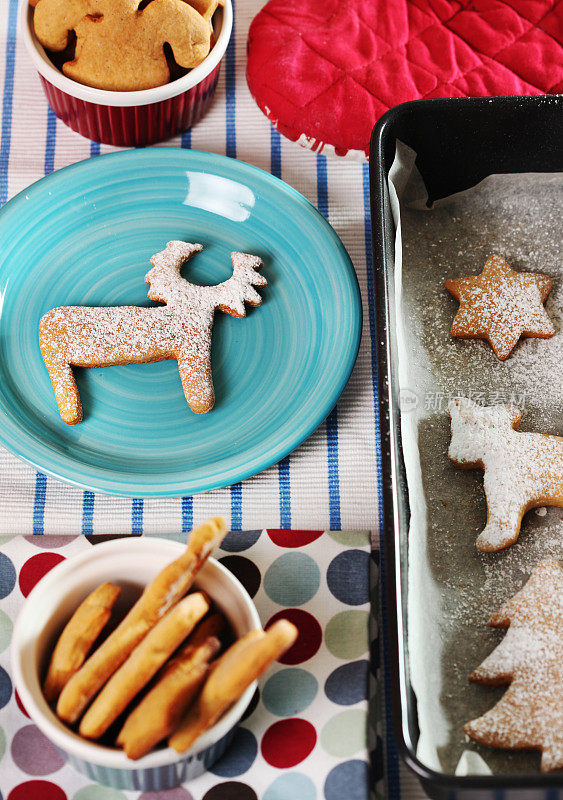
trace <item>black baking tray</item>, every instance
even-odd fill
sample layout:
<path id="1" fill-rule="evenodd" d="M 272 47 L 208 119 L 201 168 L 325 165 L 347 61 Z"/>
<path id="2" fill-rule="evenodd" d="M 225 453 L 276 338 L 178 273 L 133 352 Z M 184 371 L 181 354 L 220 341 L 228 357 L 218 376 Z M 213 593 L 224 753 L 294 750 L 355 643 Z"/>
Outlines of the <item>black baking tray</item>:
<path id="1" fill-rule="evenodd" d="M 517 789 L 519 798 L 553 797 L 552 792 L 563 788 L 563 773 L 478 776 L 457 776 L 428 769 L 416 756 L 418 733 L 416 698 L 410 684 L 407 659 L 407 535 L 409 520 L 408 494 L 399 423 L 399 388 L 396 333 L 393 316 L 393 288 L 395 231 L 388 194 L 388 173 L 394 158 L 397 139 L 417 152 L 416 164 L 426 186 L 429 203 L 475 185 L 492 173 L 563 172 L 563 95 L 476 99 L 462 98 L 413 101 L 394 107 L 379 120 L 372 133 L 370 149 L 370 186 L 378 336 L 379 386 L 383 488 L 381 525 L 384 556 L 382 560 L 383 604 L 383 640 L 390 667 L 388 677 L 391 689 L 391 713 L 395 739 L 400 755 L 419 778 L 425 791 L 433 798 L 476 798 L 504 790 L 506 800 L 512 789 Z"/>

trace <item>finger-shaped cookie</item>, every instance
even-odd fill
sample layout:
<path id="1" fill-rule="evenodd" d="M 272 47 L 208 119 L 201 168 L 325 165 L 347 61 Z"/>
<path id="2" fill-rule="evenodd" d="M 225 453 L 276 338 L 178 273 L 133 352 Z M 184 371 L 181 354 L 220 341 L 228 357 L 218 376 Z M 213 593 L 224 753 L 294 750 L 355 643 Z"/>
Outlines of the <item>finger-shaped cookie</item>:
<path id="1" fill-rule="evenodd" d="M 121 591 L 119 587 L 107 581 L 89 594 L 76 610 L 61 633 L 53 651 L 44 685 L 44 695 L 49 704 L 56 701 L 62 689 L 70 678 L 82 665 L 91 648 L 111 616 L 112 609 Z"/>
<path id="2" fill-rule="evenodd" d="M 197 701 L 189 711 L 177 730 L 169 739 L 169 745 L 179 753 L 185 752 L 205 730 L 211 727 L 234 702 L 239 698 L 249 685 L 261 675 L 271 663 L 280 657 L 294 642 L 298 633 L 297 628 L 287 620 L 282 619 L 273 624 L 266 632 L 254 630 L 238 641 L 217 661 L 208 678 Z"/>
<path id="3" fill-rule="evenodd" d="M 186 643 L 178 655 L 184 650 L 191 646 L 198 647 L 203 644 L 211 637 L 217 638 L 224 629 L 227 623 L 224 616 L 219 612 L 215 612 L 207 617 L 199 623 L 189 637 Z"/>
<path id="4" fill-rule="evenodd" d="M 125 661 L 133 650 L 166 612 L 186 594 L 201 566 L 222 540 L 226 532 L 225 520 L 217 516 L 207 521 L 192 532 L 187 549 L 180 557 L 164 568 L 146 588 L 140 598 L 122 622 L 71 678 L 61 692 L 57 706 L 57 716 L 69 723 L 75 723 L 88 704 L 110 677 Z"/>
<path id="5" fill-rule="evenodd" d="M 79 726 L 79 733 L 86 738 L 96 739 L 103 735 L 108 728 L 134 698 L 146 685 L 209 609 L 209 603 L 202 593 L 193 593 L 181 601 L 161 619 L 133 651 L 127 660 L 110 679 L 85 714 Z"/>
<path id="6" fill-rule="evenodd" d="M 203 642 L 195 645 L 188 642 L 171 662 L 164 666 L 157 682 L 128 717 L 117 739 L 117 744 L 123 747 L 128 757 L 132 759 L 140 758 L 151 750 L 151 748 L 174 731 L 207 675 L 209 662 L 220 651 L 221 643 L 216 637 L 210 636 Z"/>
<path id="7" fill-rule="evenodd" d="M 123 747 L 130 758 L 136 759 L 141 757 L 157 743 L 168 736 L 176 727 L 207 674 L 207 663 L 217 655 L 221 648 L 221 643 L 217 636 L 224 629 L 226 622 L 224 616 L 217 612 L 207 617 L 197 625 L 185 643 L 171 662 L 165 665 L 155 679 L 155 685 L 137 707 L 129 715 L 117 739 L 117 744 Z"/>

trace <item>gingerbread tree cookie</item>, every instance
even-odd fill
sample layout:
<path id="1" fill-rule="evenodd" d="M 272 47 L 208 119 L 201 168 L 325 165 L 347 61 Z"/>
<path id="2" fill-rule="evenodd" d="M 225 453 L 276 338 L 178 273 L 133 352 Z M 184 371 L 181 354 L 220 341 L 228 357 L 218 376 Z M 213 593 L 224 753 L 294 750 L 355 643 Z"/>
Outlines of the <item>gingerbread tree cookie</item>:
<path id="1" fill-rule="evenodd" d="M 171 77 L 164 50 L 164 44 L 168 43 L 178 64 L 185 68 L 193 68 L 201 63 L 210 51 L 211 25 L 191 4 L 179 0 L 152 0 L 142 10 L 138 10 L 141 0 L 39 0 L 34 11 L 34 26 L 37 37 L 44 47 L 52 51 L 62 52 L 68 45 L 70 30 L 76 32 L 76 47 L 74 59 L 63 64 L 63 73 L 75 81 L 105 90 L 128 91 L 147 89 L 167 83 Z"/>
<path id="2" fill-rule="evenodd" d="M 478 549 L 491 552 L 506 548 L 517 540 L 523 516 L 531 508 L 548 505 L 563 508 L 563 437 L 540 433 L 520 432 L 517 429 L 521 419 L 521 412 L 513 406 L 499 405 L 488 407 L 479 406 L 468 398 L 456 398 L 448 404 L 451 421 L 451 440 L 448 455 L 456 466 L 467 469 L 479 467 L 484 470 L 484 487 L 487 504 L 487 523 L 476 542 Z"/>
<path id="3" fill-rule="evenodd" d="M 489 712 L 463 726 L 465 733 L 477 742 L 495 747 L 515 749 L 537 749 L 542 751 L 541 771 L 563 770 L 563 570 L 556 560 L 546 560 L 539 564 L 523 588 L 496 613 L 489 622 L 490 626 L 508 629 L 506 636 L 498 646 L 468 678 L 473 682 L 491 686 L 511 684 L 502 698 Z"/>
<path id="4" fill-rule="evenodd" d="M 503 258 L 492 254 L 487 260 L 480 275 L 448 280 L 444 283 L 445 288 L 461 303 L 451 328 L 452 336 L 460 338 L 478 338 L 488 340 L 499 360 L 506 360 L 521 337 L 549 338 L 554 335 L 555 329 L 543 306 L 552 287 L 552 280 L 545 275 L 534 273 L 520 273 L 513 270 Z"/>

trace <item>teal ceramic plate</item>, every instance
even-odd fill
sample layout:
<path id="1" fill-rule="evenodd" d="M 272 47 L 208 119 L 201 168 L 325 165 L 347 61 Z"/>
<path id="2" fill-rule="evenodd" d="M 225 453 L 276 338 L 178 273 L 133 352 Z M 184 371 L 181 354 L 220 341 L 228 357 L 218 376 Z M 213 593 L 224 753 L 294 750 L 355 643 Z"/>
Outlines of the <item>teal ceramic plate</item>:
<path id="1" fill-rule="evenodd" d="M 179 496 L 231 484 L 271 466 L 301 443 L 325 418 L 341 394 L 356 360 L 361 330 L 361 301 L 355 273 L 346 251 L 331 227 L 305 198 L 283 182 L 244 163 L 213 154 L 175 149 L 148 149 L 107 155 L 72 165 L 41 180 L 10 201 L 0 212 L 0 414 L 0 442 L 43 472 L 85 488 L 129 496 Z M 230 277 L 230 251 L 250 252 L 261 256 L 269 286 L 262 290 L 263 306 L 249 309 L 245 319 L 235 319 L 217 311 L 213 330 L 212 363 L 216 400 L 213 411 L 199 417 L 190 411 L 184 398 L 175 361 L 75 371 L 84 409 L 84 422 L 72 427 L 62 422 L 38 344 L 38 320 L 47 310 L 60 305 L 151 305 L 143 277 L 150 267 L 149 258 L 173 239 L 202 243 L 205 249 L 185 266 L 183 274 L 195 283 L 214 284 Z"/>

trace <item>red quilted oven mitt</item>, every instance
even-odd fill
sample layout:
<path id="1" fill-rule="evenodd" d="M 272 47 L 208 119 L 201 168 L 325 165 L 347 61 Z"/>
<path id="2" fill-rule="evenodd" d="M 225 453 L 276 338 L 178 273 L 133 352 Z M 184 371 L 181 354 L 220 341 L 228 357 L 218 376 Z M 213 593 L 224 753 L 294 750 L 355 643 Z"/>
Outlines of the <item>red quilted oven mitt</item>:
<path id="1" fill-rule="evenodd" d="M 563 3 L 558 0 L 270 0 L 254 19 L 249 32 L 247 82 L 258 105 L 282 134 L 315 150 L 334 149 L 338 155 L 367 155 L 370 136 L 375 121 L 390 107 L 405 101 L 423 98 L 563 93 Z"/>

